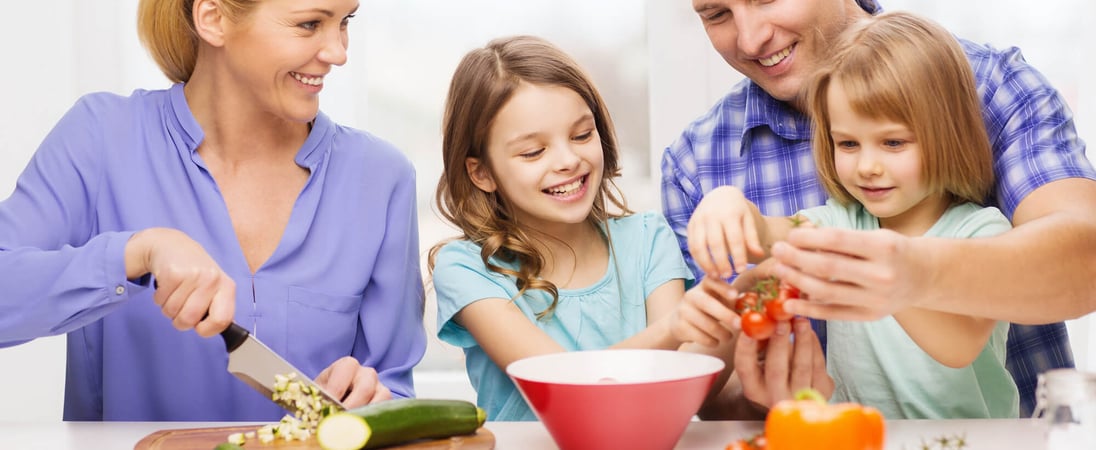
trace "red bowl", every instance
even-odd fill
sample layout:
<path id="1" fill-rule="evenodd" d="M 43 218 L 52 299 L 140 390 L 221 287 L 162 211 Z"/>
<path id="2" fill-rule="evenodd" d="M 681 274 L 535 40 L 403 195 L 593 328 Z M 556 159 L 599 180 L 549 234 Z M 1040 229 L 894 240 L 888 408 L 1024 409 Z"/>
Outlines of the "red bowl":
<path id="1" fill-rule="evenodd" d="M 566 352 L 531 357 L 516 361 L 507 367 L 507 371 L 532 409 L 562 450 L 596 450 L 617 449 L 640 450 L 665 450 L 673 448 L 698 410 L 718 374 L 724 367 L 723 360 L 706 355 L 666 350 L 623 350 L 608 350 Z"/>

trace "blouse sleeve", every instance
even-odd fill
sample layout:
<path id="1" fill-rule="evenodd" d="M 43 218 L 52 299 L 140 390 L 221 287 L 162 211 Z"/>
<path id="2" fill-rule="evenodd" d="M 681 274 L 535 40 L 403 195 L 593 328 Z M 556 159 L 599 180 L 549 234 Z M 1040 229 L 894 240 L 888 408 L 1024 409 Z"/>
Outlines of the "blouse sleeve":
<path id="1" fill-rule="evenodd" d="M 365 337 L 365 345 L 355 346 L 354 356 L 365 365 L 376 369 L 382 383 L 391 390 L 395 397 L 410 397 L 414 395 L 412 371 L 424 355 L 426 346 L 423 319 L 425 300 L 420 267 L 416 193 L 414 170 L 409 161 L 401 159 L 400 166 L 388 170 L 401 170 L 406 173 L 400 177 L 385 208 L 386 225 L 379 258 L 383 263 L 376 265 L 370 276 L 370 281 L 365 291 L 360 314 L 361 332 Z"/>
<path id="2" fill-rule="evenodd" d="M 146 287 L 125 279 L 124 250 L 132 232 L 96 233 L 95 208 L 97 191 L 103 176 L 103 149 L 109 145 L 110 121 L 125 122 L 125 115 L 100 96 L 85 96 L 58 122 L 44 140 L 18 179 L 16 188 L 10 197 L 0 203 L 0 293 L 0 347 L 9 346 L 46 336 L 66 333 L 98 320 Z"/>

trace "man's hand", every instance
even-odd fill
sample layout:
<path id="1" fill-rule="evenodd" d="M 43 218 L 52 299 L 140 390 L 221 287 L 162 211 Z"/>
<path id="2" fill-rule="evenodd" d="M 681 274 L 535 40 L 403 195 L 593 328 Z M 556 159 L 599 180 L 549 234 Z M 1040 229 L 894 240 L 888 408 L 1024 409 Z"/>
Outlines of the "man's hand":
<path id="1" fill-rule="evenodd" d="M 771 270 L 775 276 L 794 285 L 809 296 L 809 300 L 790 300 L 784 306 L 789 313 L 825 320 L 876 320 L 917 304 L 926 293 L 925 286 L 932 286 L 933 268 L 938 267 L 932 257 L 919 250 L 913 239 L 889 230 L 860 231 L 831 228 L 806 228 L 790 231 L 786 241 L 773 244 L 772 257 L 779 262 Z"/>
<path id="2" fill-rule="evenodd" d="M 759 342 L 744 335 L 740 336 L 735 351 L 735 369 L 745 398 L 755 404 L 768 408 L 779 401 L 792 398 L 795 392 L 804 388 L 813 388 L 829 399 L 833 392 L 835 384 L 826 371 L 824 355 L 819 340 L 811 328 L 808 319 L 796 318 L 789 322 L 782 322 L 778 324 L 776 333 L 767 341 Z"/>

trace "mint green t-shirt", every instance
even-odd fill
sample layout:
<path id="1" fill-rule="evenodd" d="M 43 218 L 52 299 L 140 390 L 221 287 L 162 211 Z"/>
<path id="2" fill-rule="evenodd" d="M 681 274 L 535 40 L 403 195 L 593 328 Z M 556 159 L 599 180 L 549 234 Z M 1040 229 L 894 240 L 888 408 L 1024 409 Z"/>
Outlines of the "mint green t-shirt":
<path id="1" fill-rule="evenodd" d="M 608 220 L 608 229 L 613 248 L 605 275 L 593 285 L 578 289 L 559 289 L 558 304 L 549 319 L 537 320 L 535 315 L 550 306 L 551 296 L 541 290 L 530 290 L 513 301 L 529 319 L 567 351 L 604 349 L 633 335 L 647 327 L 646 298 L 658 287 L 674 279 L 684 279 L 689 286 L 693 278 L 677 245 L 676 238 L 663 217 L 654 211 Z M 437 321 L 439 339 L 464 349 L 469 378 L 477 394 L 477 404 L 486 411 L 489 421 L 526 421 L 537 420 L 508 375 L 491 360 L 466 329 L 452 320 L 456 313 L 473 302 L 488 298 L 513 298 L 518 291 L 514 279 L 488 270 L 480 257 L 481 247 L 468 241 L 454 241 L 444 246 L 436 256 L 433 281 L 438 307 Z M 510 268 L 515 266 L 492 259 L 493 264 Z"/>
<path id="2" fill-rule="evenodd" d="M 1017 388 L 1005 365 L 1008 322 L 999 321 L 982 351 L 971 365 L 961 368 L 951 368 L 937 362 L 915 343 L 892 316 L 873 322 L 827 321 L 827 371 L 837 384 L 831 402 L 852 401 L 877 408 L 889 419 L 1018 418 L 1019 397 Z M 977 238 L 999 234 L 1012 228 L 1010 222 L 998 209 L 967 203 L 952 206 L 923 236 L 959 238 Z M 805 210 L 801 213 L 817 226 L 865 230 L 879 229 L 879 221 L 859 204 L 843 206 L 831 199 L 825 205 Z"/>

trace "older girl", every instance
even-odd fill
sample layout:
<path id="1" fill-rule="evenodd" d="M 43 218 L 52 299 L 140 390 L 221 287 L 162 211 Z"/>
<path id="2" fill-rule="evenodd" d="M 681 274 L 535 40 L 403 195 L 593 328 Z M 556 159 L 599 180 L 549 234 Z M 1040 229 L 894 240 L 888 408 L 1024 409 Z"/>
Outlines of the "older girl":
<path id="1" fill-rule="evenodd" d="M 631 214 L 612 180 L 619 175 L 619 155 L 611 118 L 597 89 L 579 66 L 559 49 L 539 38 L 522 36 L 498 39 L 465 55 L 452 78 L 444 123 L 443 153 L 445 168 L 437 189 L 438 210 L 463 233 L 458 239 L 438 244 L 431 252 L 432 282 L 438 296 L 438 337 L 464 349 L 469 377 L 490 420 L 536 420 L 503 368 L 519 358 L 551 352 L 609 348 L 677 349 L 691 341 L 690 350 L 719 354 L 730 361 L 736 315 L 718 308 L 721 300 L 732 294 L 728 286 L 720 280 L 707 280 L 685 293 L 685 285 L 692 279 L 666 221 L 657 213 Z M 715 320 L 697 321 L 706 308 Z"/>

